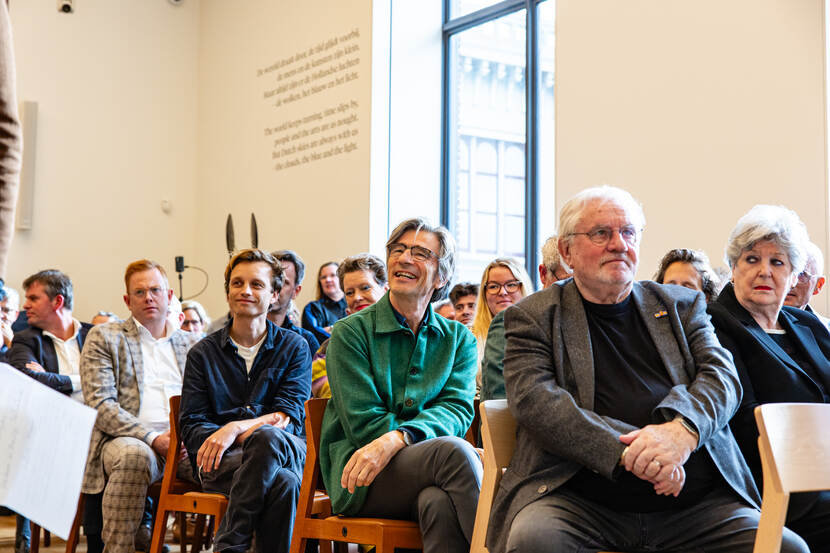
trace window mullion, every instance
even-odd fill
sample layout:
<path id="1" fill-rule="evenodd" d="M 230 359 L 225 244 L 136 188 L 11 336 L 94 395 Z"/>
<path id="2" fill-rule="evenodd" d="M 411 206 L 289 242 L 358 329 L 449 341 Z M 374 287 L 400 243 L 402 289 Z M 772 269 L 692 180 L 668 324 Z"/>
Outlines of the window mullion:
<path id="1" fill-rule="evenodd" d="M 537 214 L 536 210 L 538 186 L 538 152 L 536 146 L 538 138 L 538 29 L 537 6 L 536 0 L 526 0 L 526 73 L 525 77 L 526 93 L 525 181 L 525 260 L 527 272 L 531 275 L 536 274 L 537 256 Z"/>

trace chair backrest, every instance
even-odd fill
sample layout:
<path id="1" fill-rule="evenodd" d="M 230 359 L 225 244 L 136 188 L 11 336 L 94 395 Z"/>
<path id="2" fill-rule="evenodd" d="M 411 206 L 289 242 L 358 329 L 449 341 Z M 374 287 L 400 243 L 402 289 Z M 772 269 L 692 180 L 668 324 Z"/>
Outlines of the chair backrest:
<path id="1" fill-rule="evenodd" d="M 170 439 L 168 453 L 166 461 L 172 475 L 176 476 L 182 447 L 179 418 L 181 399 L 180 395 L 170 396 L 169 402 L 170 410 Z"/>
<path id="2" fill-rule="evenodd" d="M 319 460 L 320 439 L 323 416 L 328 402 L 328 398 L 311 398 L 305 402 L 305 416 L 307 451 L 301 489 L 299 509 L 307 516 L 311 514 L 313 507 L 314 494 L 315 490 L 325 492 L 325 487 L 321 475 Z"/>
<path id="3" fill-rule="evenodd" d="M 515 448 L 517 423 L 508 407 L 507 400 L 503 399 L 489 400 L 481 403 L 480 407 L 482 422 L 482 435 L 485 459 L 490 459 L 498 469 L 506 468 L 512 457 Z"/>
<path id="4" fill-rule="evenodd" d="M 491 507 L 504 470 L 511 460 L 515 448 L 517 423 L 509 410 L 506 399 L 498 399 L 481 402 L 479 407 L 481 415 L 481 435 L 483 443 L 483 459 L 484 471 L 471 546 L 471 553 L 487 553 L 485 542 Z"/>
<path id="5" fill-rule="evenodd" d="M 786 403 L 773 403 L 759 406 L 754 410 L 759 432 L 759 446 L 764 472 L 764 487 L 772 485 L 777 490 L 788 493 L 792 492 L 822 490 L 830 489 L 830 404 Z"/>

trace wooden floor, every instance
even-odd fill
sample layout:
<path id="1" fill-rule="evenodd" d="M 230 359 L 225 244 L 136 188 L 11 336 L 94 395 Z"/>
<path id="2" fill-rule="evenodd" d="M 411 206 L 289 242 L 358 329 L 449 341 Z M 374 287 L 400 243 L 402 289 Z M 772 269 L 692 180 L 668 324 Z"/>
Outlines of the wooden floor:
<path id="1" fill-rule="evenodd" d="M 0 516 L 0 553 L 14 553 L 14 543 L 16 523 L 16 516 Z M 65 541 L 55 536 L 51 536 L 51 547 L 44 547 L 41 538 L 41 544 L 40 551 L 43 553 L 63 553 L 65 550 Z M 86 542 L 83 536 L 77 548 L 76 553 L 86 553 Z"/>

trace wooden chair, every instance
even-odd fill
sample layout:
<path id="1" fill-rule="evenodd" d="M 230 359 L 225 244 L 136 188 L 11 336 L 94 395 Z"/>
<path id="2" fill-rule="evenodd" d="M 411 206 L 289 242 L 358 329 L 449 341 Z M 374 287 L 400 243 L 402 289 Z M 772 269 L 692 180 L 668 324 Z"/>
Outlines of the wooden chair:
<path id="1" fill-rule="evenodd" d="M 314 514 L 314 497 L 323 487 L 319 463 L 320 434 L 323 416 L 328 399 L 321 398 L 308 400 L 305 405 L 307 442 L 307 455 L 290 549 L 290 553 L 301 553 L 305 551 L 308 540 L 315 538 L 321 540 L 321 551 L 325 550 L 323 540 L 375 545 L 377 553 L 393 553 L 395 547 L 415 549 L 422 549 L 421 535 L 417 523 L 410 521 L 370 518 L 346 517 Z"/>
<path id="2" fill-rule="evenodd" d="M 830 404 L 775 403 L 757 406 L 754 413 L 759 431 L 759 447 L 763 473 L 763 498 L 760 522 L 753 553 L 778 553 L 781 547 L 783 528 L 786 517 L 790 493 L 797 492 L 826 490 L 830 488 Z"/>
<path id="3" fill-rule="evenodd" d="M 201 492 L 201 487 L 197 484 L 177 479 L 177 473 L 182 446 L 179 421 L 181 396 L 172 396 L 170 400 L 170 444 L 160 491 L 153 532 L 152 542 L 148 553 L 161 553 L 167 526 L 168 514 L 175 512 L 180 513 L 180 526 L 182 530 L 182 551 L 187 536 L 184 513 L 194 513 L 202 515 L 197 521 L 195 539 L 192 545 L 191 553 L 197 553 L 202 544 L 201 536 L 204 531 L 204 516 L 213 516 L 214 528 L 218 526 L 227 509 L 228 499 L 222 494 Z"/>
<path id="4" fill-rule="evenodd" d="M 481 425 L 481 435 L 484 449 L 483 462 L 484 467 L 481 491 L 477 509 L 470 553 L 488 553 L 485 542 L 492 504 L 504 471 L 507 467 L 511 459 L 515 448 L 517 423 L 508 407 L 507 400 L 502 399 L 484 401 L 480 403 Z"/>
<path id="5" fill-rule="evenodd" d="M 474 447 L 478 449 L 480 441 L 480 427 L 481 423 L 480 418 L 479 411 L 480 399 L 475 397 L 474 402 L 474 417 L 472 422 L 465 435 L 465 440 L 469 442 Z"/>
<path id="6" fill-rule="evenodd" d="M 479 408 L 481 419 L 481 436 L 483 444 L 483 464 L 484 468 L 481 490 L 476 515 L 470 553 L 488 553 L 485 542 L 492 504 L 501 479 L 503 472 L 511 460 L 515 446 L 516 432 L 516 422 L 509 410 L 506 399 L 497 399 L 481 402 Z"/>

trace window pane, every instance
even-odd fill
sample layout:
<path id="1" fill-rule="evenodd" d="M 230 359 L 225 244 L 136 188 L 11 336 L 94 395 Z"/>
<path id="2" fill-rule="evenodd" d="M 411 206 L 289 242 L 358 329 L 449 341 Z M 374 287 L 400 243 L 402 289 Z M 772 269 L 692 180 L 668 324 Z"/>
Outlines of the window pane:
<path id="1" fill-rule="evenodd" d="M 451 55 L 450 80 L 450 142 L 457 150 L 450 152 L 450 183 L 456 190 L 450 190 L 451 208 L 457 211 L 472 206 L 468 215 L 470 236 L 462 238 L 463 229 L 453 228 L 459 244 L 458 267 L 459 279 L 479 282 L 484 266 L 495 257 L 501 255 L 517 256 L 524 263 L 525 175 L 525 11 L 521 10 L 453 35 L 449 43 Z M 460 213 L 450 213 L 450 221 L 458 225 L 461 221 Z M 469 197 L 471 203 L 461 206 L 461 200 Z M 468 175 L 468 181 L 458 178 L 462 172 Z M 467 5 L 463 0 L 457 0 L 456 6 Z M 469 183 L 469 189 L 463 189 L 464 183 Z"/>
<path id="2" fill-rule="evenodd" d="M 450 19 L 457 18 L 490 6 L 495 4 L 502 0 L 451 0 L 449 14 Z"/>
<path id="3" fill-rule="evenodd" d="M 555 118 L 554 101 L 555 83 L 554 79 L 555 39 L 555 1 L 546 1 L 537 7 L 539 38 L 539 59 L 540 72 L 538 96 L 539 102 L 538 149 L 536 153 L 538 157 L 538 200 L 536 212 L 538 233 L 537 240 L 539 250 L 547 238 L 557 230 L 557 221 L 555 191 Z"/>
<path id="4" fill-rule="evenodd" d="M 475 222 L 473 231 L 475 234 L 476 250 L 482 253 L 496 254 L 497 250 L 496 246 L 498 233 L 497 216 L 477 213 L 475 217 Z"/>

